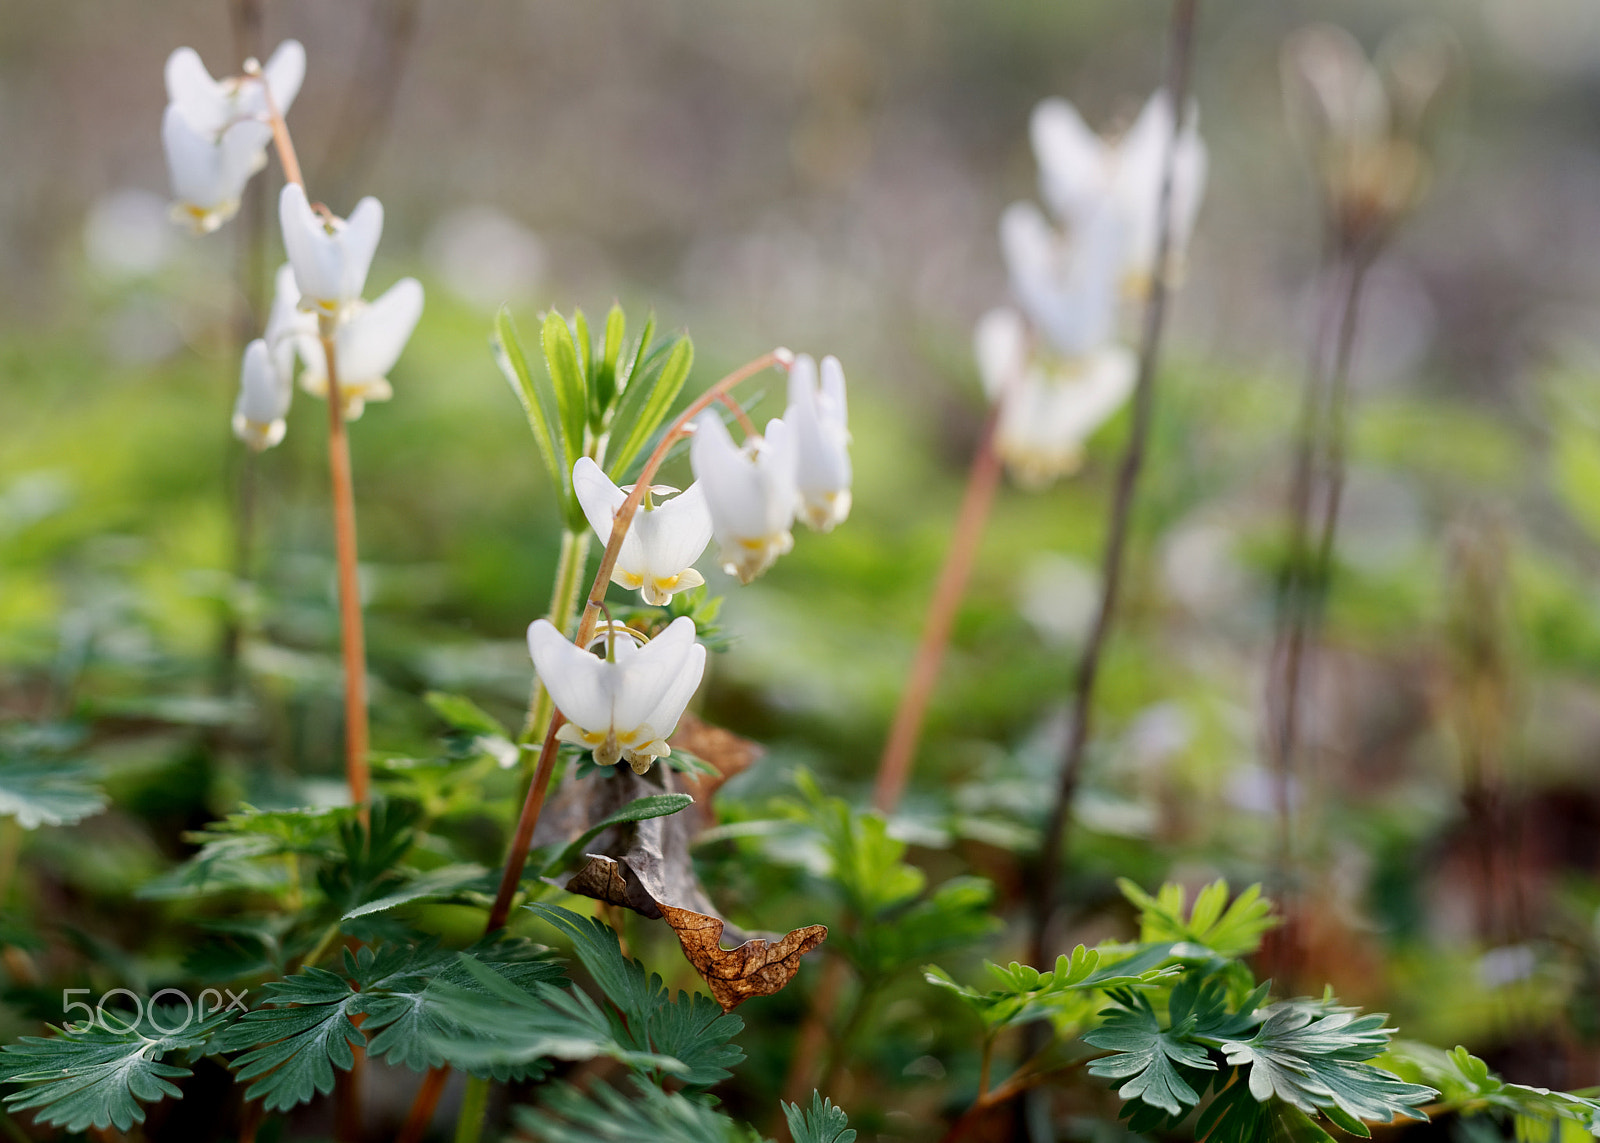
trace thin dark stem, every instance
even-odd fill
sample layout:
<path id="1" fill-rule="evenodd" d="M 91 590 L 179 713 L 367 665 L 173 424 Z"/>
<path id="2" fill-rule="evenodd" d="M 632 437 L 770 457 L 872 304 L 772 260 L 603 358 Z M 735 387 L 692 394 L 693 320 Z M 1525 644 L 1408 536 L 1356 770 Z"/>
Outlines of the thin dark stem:
<path id="1" fill-rule="evenodd" d="M 1304 394 L 1290 498 L 1288 545 L 1276 604 L 1275 637 L 1268 682 L 1268 741 L 1277 825 L 1275 863 L 1280 907 L 1293 919 L 1294 811 L 1292 791 L 1297 765 L 1301 695 L 1310 666 L 1311 650 L 1327 591 L 1344 480 L 1349 371 L 1361 295 L 1370 258 L 1360 249 L 1347 252 L 1336 264 L 1331 289 L 1335 302 L 1325 310 L 1315 341 Z M 1292 982 L 1296 957 L 1287 947 L 1275 971 L 1287 988 Z M 1287 925 L 1284 939 L 1294 941 L 1293 925 Z M 1328 360 L 1327 342 L 1333 337 L 1333 361 Z M 1312 520 L 1317 517 L 1314 548 Z"/>
<path id="2" fill-rule="evenodd" d="M 1154 406 L 1154 385 L 1168 301 L 1167 271 L 1172 241 L 1171 220 L 1177 132 L 1181 131 L 1189 87 L 1197 0 L 1175 0 L 1166 88 L 1172 105 L 1174 133 L 1165 157 L 1158 206 L 1158 231 L 1149 295 L 1145 310 L 1130 432 L 1121 463 L 1110 512 L 1109 532 L 1103 561 L 1101 598 L 1095 621 L 1079 660 L 1069 728 L 1056 795 L 1045 832 L 1031 920 L 1030 964 L 1045 964 L 1047 932 L 1055 907 L 1068 822 L 1082 770 L 1099 667 L 1120 594 L 1133 505 L 1145 456 Z"/>
<path id="3" fill-rule="evenodd" d="M 434 1111 L 451 1073 L 451 1069 L 441 1066 L 429 1070 L 425 1075 L 416 1096 L 409 1115 L 396 1139 L 396 1143 L 421 1143 L 432 1120 Z"/>

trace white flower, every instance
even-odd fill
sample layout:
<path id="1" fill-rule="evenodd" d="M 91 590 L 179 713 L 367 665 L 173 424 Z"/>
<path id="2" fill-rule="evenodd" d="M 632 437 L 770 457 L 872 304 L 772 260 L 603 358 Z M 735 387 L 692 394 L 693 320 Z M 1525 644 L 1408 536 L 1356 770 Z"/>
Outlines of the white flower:
<path id="1" fill-rule="evenodd" d="M 675 593 L 703 585 L 705 579 L 691 566 L 701 555 L 712 537 L 711 518 L 700 485 L 694 484 L 681 494 L 658 504 L 642 503 L 623 538 L 611 581 L 629 590 L 640 590 L 644 603 L 664 605 Z M 627 492 L 612 482 L 592 459 L 583 456 L 574 466 L 573 483 L 577 498 L 602 545 L 610 541 L 615 513 L 627 498 Z M 676 491 L 666 487 L 652 487 L 651 493 Z"/>
<path id="2" fill-rule="evenodd" d="M 196 130 L 175 104 L 167 106 L 162 125 L 162 139 L 175 201 L 171 217 L 200 234 L 214 231 L 237 212 L 245 183 L 265 162 L 265 146 L 272 132 L 267 124 L 254 120 L 238 120 L 215 138 Z"/>
<path id="3" fill-rule="evenodd" d="M 236 437 L 258 452 L 276 445 L 284 438 L 292 393 L 292 380 L 283 375 L 273 361 L 267 342 L 261 338 L 249 342 L 243 357 L 240 380 L 240 391 L 232 418 L 232 428 Z"/>
<path id="4" fill-rule="evenodd" d="M 377 198 L 363 197 L 347 221 L 331 216 L 319 216 L 310 206 L 303 188 L 292 182 L 284 187 L 280 199 L 280 219 L 284 244 L 302 296 L 301 308 L 332 318 L 360 299 L 383 226 L 383 209 Z"/>
<path id="5" fill-rule="evenodd" d="M 1136 370 L 1134 354 L 1121 346 L 1109 346 L 1073 360 L 1030 356 L 1025 322 L 1014 310 L 997 309 L 982 317 L 975 333 L 975 351 L 987 392 L 1001 403 L 995 447 L 1020 485 L 1039 488 L 1075 470 L 1081 462 L 1083 441 L 1121 406 L 1132 391 Z"/>
<path id="6" fill-rule="evenodd" d="M 802 514 L 811 528 L 825 533 L 846 519 L 851 507 L 851 472 L 844 373 L 838 359 L 830 355 L 822 360 L 819 388 L 816 362 L 808 355 L 799 355 L 789 370 L 788 405 L 782 420 L 793 434 Z"/>
<path id="7" fill-rule="evenodd" d="M 362 415 L 366 403 L 391 399 L 393 392 L 386 375 L 398 361 L 421 315 L 425 296 L 421 284 L 413 278 L 402 279 L 370 304 L 358 299 L 346 308 L 344 320 L 335 329 L 336 368 L 345 420 L 356 420 Z M 308 332 L 296 338 L 304 368 L 301 378 L 302 387 L 311 394 L 326 399 L 328 391 L 326 361 L 320 337 Z"/>
<path id="8" fill-rule="evenodd" d="M 703 677 L 706 649 L 696 641 L 693 620 L 680 616 L 653 640 L 640 647 L 624 632 L 614 629 L 607 636 L 612 653 L 609 662 L 571 643 L 549 621 L 537 620 L 528 630 L 529 649 L 538 676 L 565 720 L 557 739 L 591 749 L 598 765 L 613 765 L 625 759 L 637 774 L 647 772 L 656 757 L 671 755 L 667 741 Z"/>
<path id="9" fill-rule="evenodd" d="M 1036 107 L 1031 123 L 1031 137 L 1040 168 L 1041 196 L 1062 221 L 1073 229 L 1097 214 L 1103 201 L 1111 201 L 1124 226 L 1122 265 L 1124 280 L 1135 293 L 1143 293 L 1153 275 L 1157 241 L 1159 202 L 1165 156 L 1173 137 L 1172 104 L 1164 91 L 1158 91 L 1146 104 L 1136 121 L 1119 142 L 1102 139 L 1089 130 L 1070 102 L 1048 98 Z M 1192 105 L 1177 141 L 1170 216 L 1169 271 L 1181 265 L 1201 199 L 1207 174 L 1207 151 L 1198 134 L 1198 112 Z"/>
<path id="10" fill-rule="evenodd" d="M 264 118 L 268 112 L 263 83 L 270 88 L 279 115 L 286 115 L 302 84 L 306 65 L 305 50 L 297 40 L 286 40 L 276 49 L 259 76 L 239 76 L 218 80 L 212 78 L 193 48 L 181 47 L 170 54 L 165 67 L 165 82 L 170 105 L 177 107 L 194 131 L 215 139 L 238 120 Z"/>
<path id="11" fill-rule="evenodd" d="M 791 431 L 780 419 L 769 421 L 765 435 L 748 438 L 742 447 L 735 445 L 725 425 L 713 411 L 700 414 L 690 450 L 691 466 L 706 498 L 724 570 L 747 584 L 792 548 L 793 542 L 790 530 L 798 501 L 797 460 Z"/>
<path id="12" fill-rule="evenodd" d="M 1002 251 L 1017 300 L 1044 336 L 1065 356 L 1077 356 L 1094 351 L 1109 340 L 1114 332 L 1127 230 L 1123 216 L 1108 199 L 1094 212 L 1085 216 L 1066 234 L 1056 231 L 1032 203 L 1015 203 L 1003 213 L 1000 229 Z"/>

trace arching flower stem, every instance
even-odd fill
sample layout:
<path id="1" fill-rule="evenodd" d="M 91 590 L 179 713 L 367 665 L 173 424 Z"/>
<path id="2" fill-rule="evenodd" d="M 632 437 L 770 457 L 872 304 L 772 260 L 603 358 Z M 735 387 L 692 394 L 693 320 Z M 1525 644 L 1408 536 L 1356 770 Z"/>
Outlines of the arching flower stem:
<path id="1" fill-rule="evenodd" d="M 758 429 L 741 404 L 730 395 L 725 393 L 719 397 L 719 401 L 728 408 L 740 425 L 743 432 L 747 438 L 760 435 Z"/>

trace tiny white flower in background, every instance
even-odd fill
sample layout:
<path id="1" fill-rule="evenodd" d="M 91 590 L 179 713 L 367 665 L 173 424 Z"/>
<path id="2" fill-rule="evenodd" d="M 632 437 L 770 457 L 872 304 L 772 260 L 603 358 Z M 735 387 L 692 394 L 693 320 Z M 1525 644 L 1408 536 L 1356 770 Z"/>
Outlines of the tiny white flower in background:
<path id="1" fill-rule="evenodd" d="M 425 291 L 418 280 L 405 277 L 369 304 L 358 299 L 345 308 L 345 319 L 337 326 L 334 336 L 340 395 L 346 421 L 360 418 L 367 402 L 386 401 L 393 395 L 387 375 L 399 359 L 422 313 Z M 326 362 L 320 338 L 309 331 L 296 338 L 304 366 L 301 385 L 308 393 L 326 399 L 328 391 Z"/>
<path id="2" fill-rule="evenodd" d="M 360 299 L 383 226 L 383 208 L 375 197 L 362 198 L 347 220 L 329 216 L 325 218 L 313 210 L 302 187 L 291 183 L 282 188 L 279 212 L 284 244 L 302 297 L 301 308 L 332 319 Z"/>
<path id="3" fill-rule="evenodd" d="M 1057 358 L 1030 352 L 1026 324 L 1018 312 L 1001 307 L 983 316 L 975 331 L 974 348 L 987 393 L 1001 404 L 995 447 L 1020 485 L 1037 488 L 1073 471 L 1081 464 L 1083 444 L 1091 433 L 1117 411 L 1132 392 L 1137 362 L 1132 352 L 1122 346 L 1105 346 L 1075 358 Z"/>
<path id="4" fill-rule="evenodd" d="M 170 104 L 178 108 L 188 122 L 197 132 L 217 138 L 233 123 L 241 119 L 266 117 L 268 109 L 262 82 L 270 88 L 279 115 L 286 115 L 300 89 L 305 74 L 306 58 L 303 46 L 293 39 L 281 42 L 258 76 L 238 76 L 214 80 L 193 48 L 181 47 L 171 53 L 165 66 L 164 78 Z"/>
<path id="5" fill-rule="evenodd" d="M 1125 219 L 1109 200 L 1103 200 L 1097 209 L 1082 218 L 1067 234 L 1054 229 L 1033 203 L 1016 202 L 1002 214 L 1000 233 L 1002 250 L 1015 296 L 1033 323 L 1060 353 L 1073 357 L 1093 351 L 1110 339 L 1115 329 L 1127 229 Z"/>
<path id="6" fill-rule="evenodd" d="M 799 355 L 790 368 L 788 386 L 788 405 L 782 420 L 793 435 L 802 515 L 813 529 L 826 533 L 847 518 L 851 507 L 851 470 L 844 373 L 838 359 L 832 356 L 822 359 L 819 388 L 817 365 L 809 355 Z"/>
<path id="7" fill-rule="evenodd" d="M 706 498 L 723 569 L 747 584 L 793 547 L 791 528 L 799 498 L 796 455 L 792 433 L 782 420 L 769 421 L 765 435 L 747 439 L 742 447 L 734 443 L 724 423 L 709 409 L 698 417 L 690 451 L 691 466 Z"/>
<path id="8" fill-rule="evenodd" d="M 691 566 L 702 555 L 712 536 L 712 521 L 700 484 L 694 484 L 682 493 L 662 502 L 641 504 L 623 538 L 611 581 L 625 588 L 640 591 L 645 604 L 665 605 L 673 594 L 702 585 L 705 578 Z M 629 494 L 612 482 L 592 459 L 583 456 L 573 468 L 573 484 L 577 498 L 602 545 L 609 542 L 615 514 Z M 653 487 L 650 492 L 676 492 L 668 487 Z"/>
<path id="9" fill-rule="evenodd" d="M 1125 227 L 1121 264 L 1124 283 L 1134 293 L 1143 294 L 1153 276 L 1163 167 L 1173 130 L 1171 102 L 1164 91 L 1158 91 L 1147 103 L 1130 129 L 1118 142 L 1104 139 L 1091 132 L 1071 104 L 1057 97 L 1038 104 L 1029 127 L 1040 172 L 1041 196 L 1062 221 L 1074 229 L 1096 213 L 1103 199 L 1112 202 Z M 1207 171 L 1207 151 L 1198 133 L 1198 112 L 1192 103 L 1177 141 L 1172 192 L 1169 271 L 1181 265 L 1203 193 Z"/>
<path id="10" fill-rule="evenodd" d="M 237 212 L 245 184 L 265 163 L 265 147 L 271 136 L 270 126 L 257 120 L 241 120 L 229 126 L 217 140 L 196 130 L 175 104 L 168 107 L 163 117 L 162 140 L 175 202 L 172 208 L 172 219 L 189 226 L 197 235 L 214 231 Z"/>
<path id="11" fill-rule="evenodd" d="M 636 773 L 645 773 L 657 757 L 671 755 L 667 741 L 703 677 L 706 651 L 696 640 L 693 620 L 681 616 L 651 641 L 639 646 L 628 634 L 614 628 L 607 634 L 611 653 L 609 661 L 571 643 L 549 621 L 537 620 L 528 629 L 529 650 L 538 675 L 565 720 L 557 739 L 591 749 L 598 765 L 613 765 L 625 759 Z"/>
<path id="12" fill-rule="evenodd" d="M 232 419 L 234 435 L 257 452 L 275 446 L 283 440 L 286 430 L 286 418 L 292 398 L 292 380 L 284 375 L 272 358 L 267 342 L 263 339 L 255 339 L 247 346 L 242 363 L 239 394 Z"/>

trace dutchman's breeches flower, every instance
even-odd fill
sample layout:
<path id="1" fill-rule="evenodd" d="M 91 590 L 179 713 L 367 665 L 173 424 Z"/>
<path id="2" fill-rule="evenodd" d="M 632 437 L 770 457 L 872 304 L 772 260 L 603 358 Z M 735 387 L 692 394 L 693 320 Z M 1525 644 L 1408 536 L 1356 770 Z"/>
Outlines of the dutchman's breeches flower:
<path id="1" fill-rule="evenodd" d="M 361 297 L 383 225 L 383 209 L 377 198 L 363 197 L 347 220 L 314 212 L 302 187 L 291 182 L 282 189 L 279 212 L 284 244 L 302 296 L 301 309 L 316 313 L 322 320 L 334 320 Z"/>
<path id="2" fill-rule="evenodd" d="M 528 643 L 537 674 L 565 720 L 557 739 L 592 750 L 597 765 L 613 765 L 625 759 L 636 773 L 647 773 L 655 758 L 671 755 L 667 741 L 703 677 L 706 651 L 696 640 L 694 622 L 681 616 L 651 641 L 639 646 L 629 635 L 613 627 L 606 630 L 608 657 L 602 658 L 569 642 L 553 624 L 541 619 L 529 626 Z"/>
<path id="3" fill-rule="evenodd" d="M 798 489 L 801 501 L 800 512 L 812 529 L 826 533 L 847 518 L 851 505 L 851 470 L 844 373 L 837 358 L 830 356 L 822 359 L 819 386 L 817 365 L 808 354 L 797 357 L 789 370 L 788 405 L 782 420 L 792 433 L 796 455 Z"/>
<path id="4" fill-rule="evenodd" d="M 1016 311 L 1001 307 L 983 316 L 975 333 L 975 351 L 987 393 L 1002 404 L 995 446 L 1019 485 L 1039 488 L 1076 470 L 1082 460 L 1083 444 L 1091 433 L 1116 412 L 1132 392 L 1137 363 L 1132 352 L 1122 346 L 1105 346 L 1071 359 L 1046 356 L 1030 348 L 1026 323 Z"/>
<path id="5" fill-rule="evenodd" d="M 656 504 L 647 496 L 624 533 L 611 581 L 629 590 L 639 590 L 645 604 L 664 605 L 675 593 L 703 585 L 705 579 L 692 567 L 712 538 L 712 520 L 700 485 L 694 484 L 681 494 Z M 573 484 L 577 498 L 601 544 L 609 543 L 615 515 L 629 493 L 612 482 L 592 459 L 583 456 L 573 468 Z M 675 489 L 653 486 L 651 493 L 672 493 Z"/>
<path id="6" fill-rule="evenodd" d="M 792 432 L 780 419 L 769 421 L 765 435 L 748 438 L 742 447 L 735 444 L 717 413 L 709 410 L 698 416 L 690 451 L 691 467 L 704 493 L 724 570 L 747 584 L 793 547 L 791 528 L 798 501 L 797 462 Z"/>
<path id="7" fill-rule="evenodd" d="M 1135 296 L 1144 296 L 1154 272 L 1163 161 L 1173 130 L 1173 111 L 1164 90 L 1153 95 L 1121 140 L 1104 139 L 1090 131 L 1071 103 L 1055 97 L 1037 105 L 1029 128 L 1040 171 L 1040 190 L 1045 202 L 1070 231 L 1076 231 L 1108 201 L 1112 204 L 1125 229 L 1119 269 L 1125 290 Z M 1180 269 L 1207 179 L 1207 151 L 1198 133 L 1198 110 L 1191 104 L 1177 142 L 1171 203 L 1168 274 Z"/>
<path id="8" fill-rule="evenodd" d="M 265 119 L 269 111 L 264 84 L 270 89 L 273 104 L 280 116 L 287 114 L 299 91 L 305 74 L 306 56 L 302 45 L 292 38 L 280 44 L 259 74 L 213 80 L 194 48 L 182 47 L 172 51 L 165 66 L 164 77 L 169 103 L 178 109 L 197 132 L 217 138 L 233 123 L 242 119 Z"/>
<path id="9" fill-rule="evenodd" d="M 1066 234 L 1054 229 L 1033 203 L 1016 202 L 1002 214 L 1000 230 L 1002 250 L 1016 299 L 1036 327 L 1058 352 L 1069 357 L 1085 354 L 1106 343 L 1114 334 L 1127 227 L 1115 204 L 1104 199 L 1097 210 L 1087 215 Z"/>
<path id="10" fill-rule="evenodd" d="M 424 302 L 424 290 L 417 280 L 405 277 L 370 304 L 358 299 L 349 305 L 335 333 L 337 371 L 344 418 L 351 421 L 360 418 L 367 403 L 391 399 L 393 390 L 386 376 L 399 359 L 420 317 Z M 297 340 L 304 367 L 300 383 L 307 392 L 325 399 L 328 391 L 326 361 L 320 337 L 303 335 Z"/>
<path id="11" fill-rule="evenodd" d="M 286 418 L 292 398 L 292 380 L 280 370 L 265 340 L 257 338 L 247 346 L 242 363 L 239 394 L 232 419 L 233 434 L 257 452 L 281 443 L 286 431 Z"/>
<path id="12" fill-rule="evenodd" d="M 257 120 L 239 120 L 214 138 L 195 130 L 176 104 L 167 106 L 162 125 L 162 139 L 175 201 L 171 217 L 201 235 L 215 230 L 237 212 L 244 187 L 252 175 L 265 164 L 265 147 L 271 136 L 271 127 Z"/>

